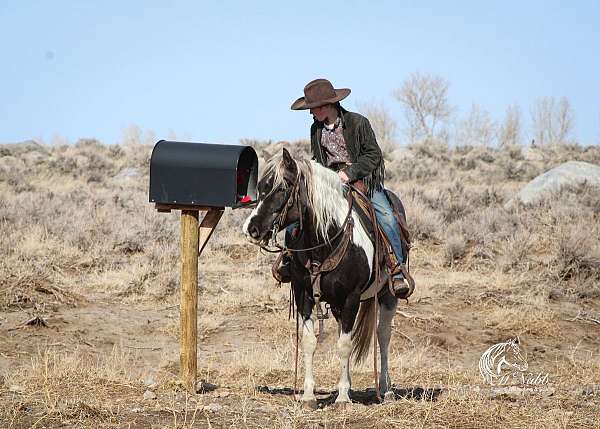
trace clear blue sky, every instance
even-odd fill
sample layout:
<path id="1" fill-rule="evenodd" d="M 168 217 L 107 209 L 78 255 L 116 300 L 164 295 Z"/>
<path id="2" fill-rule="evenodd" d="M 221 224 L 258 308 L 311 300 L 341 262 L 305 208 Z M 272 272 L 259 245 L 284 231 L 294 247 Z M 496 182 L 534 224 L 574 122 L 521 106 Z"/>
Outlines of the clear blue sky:
<path id="1" fill-rule="evenodd" d="M 326 76 L 338 87 L 351 87 L 352 93 L 344 104 L 351 109 L 361 102 L 383 101 L 399 121 L 402 109 L 390 94 L 414 71 L 435 73 L 450 81 L 450 100 L 464 115 L 475 102 L 500 121 L 508 105 L 518 102 L 526 120 L 533 102 L 540 96 L 568 96 L 576 113 L 576 136 L 583 145 L 600 141 L 600 1 L 466 1 L 462 2 L 354 1 L 268 1 L 260 2 L 238 1 L 4 1 L 0 3 L 0 143 L 40 137 L 49 143 L 56 134 L 73 141 L 81 137 L 95 137 L 106 143 L 118 142 L 124 129 L 133 123 L 161 138 L 173 132 L 197 141 L 235 143 L 241 138 L 292 140 L 308 137 L 309 114 L 288 109 L 310 79 Z"/>

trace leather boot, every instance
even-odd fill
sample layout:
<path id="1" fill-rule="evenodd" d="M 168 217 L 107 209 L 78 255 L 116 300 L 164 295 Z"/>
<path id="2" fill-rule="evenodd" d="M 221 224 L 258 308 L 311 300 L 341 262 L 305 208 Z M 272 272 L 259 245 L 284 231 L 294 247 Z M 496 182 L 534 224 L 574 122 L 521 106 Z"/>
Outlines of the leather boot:
<path id="1" fill-rule="evenodd" d="M 406 282 L 404 278 L 394 278 L 392 281 L 392 286 L 393 292 L 395 297 L 399 299 L 407 299 L 411 295 L 413 291 L 410 287 Z"/>
<path id="2" fill-rule="evenodd" d="M 400 272 L 402 275 L 392 279 L 392 287 L 394 295 L 399 299 L 407 299 L 411 296 L 414 291 L 415 287 L 415 281 L 406 268 L 404 264 L 398 266 Z"/>

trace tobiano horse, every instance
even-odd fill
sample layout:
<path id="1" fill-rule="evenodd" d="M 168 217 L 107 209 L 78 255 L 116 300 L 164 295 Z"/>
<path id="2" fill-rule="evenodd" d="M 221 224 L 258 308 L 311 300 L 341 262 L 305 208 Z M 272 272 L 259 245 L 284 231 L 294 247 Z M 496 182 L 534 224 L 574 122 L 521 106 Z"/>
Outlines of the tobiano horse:
<path id="1" fill-rule="evenodd" d="M 319 299 L 327 303 L 338 325 L 337 351 L 341 367 L 336 405 L 348 403 L 351 384 L 350 357 L 357 363 L 364 360 L 369 352 L 375 330 L 380 353 L 380 373 L 377 382 L 380 395 L 389 398 L 393 393 L 388 368 L 388 351 L 391 335 L 391 325 L 398 299 L 385 287 L 369 299 L 364 297 L 365 286 L 373 283 L 375 268 L 383 270 L 385 260 L 375 250 L 374 244 L 345 196 L 345 186 L 335 172 L 313 161 L 295 161 L 284 148 L 282 153 L 269 161 L 258 184 L 258 203 L 243 225 L 243 232 L 252 243 L 265 246 L 276 233 L 297 222 L 301 225 L 299 236 L 287 245 L 291 255 L 291 283 L 302 331 L 302 347 L 305 371 L 302 400 L 310 407 L 317 406 L 314 392 L 313 359 L 317 344 L 316 327 Z M 313 278 L 309 265 L 326 260 L 330 254 L 338 249 L 346 234 L 341 233 L 351 222 L 350 236 L 334 270 L 322 273 L 320 280 L 320 296 L 315 299 Z"/>

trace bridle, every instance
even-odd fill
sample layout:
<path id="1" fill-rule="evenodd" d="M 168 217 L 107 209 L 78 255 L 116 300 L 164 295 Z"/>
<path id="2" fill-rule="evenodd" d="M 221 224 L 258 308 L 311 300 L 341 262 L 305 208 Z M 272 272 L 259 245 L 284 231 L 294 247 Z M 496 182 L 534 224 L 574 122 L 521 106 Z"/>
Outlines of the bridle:
<path id="1" fill-rule="evenodd" d="M 311 251 L 330 245 L 330 243 L 338 238 L 344 231 L 346 226 L 351 218 L 353 207 L 353 198 L 349 196 L 347 199 L 349 204 L 348 211 L 344 220 L 337 233 L 332 237 L 321 243 L 311 247 L 297 249 L 293 249 L 281 244 L 277 241 L 277 234 L 279 233 L 281 225 L 285 223 L 289 211 L 296 203 L 299 214 L 300 230 L 303 231 L 303 225 L 299 195 L 301 179 L 301 171 L 298 169 L 295 182 L 282 210 L 273 222 L 269 244 L 274 249 L 270 249 L 260 244 L 261 249 L 269 253 L 291 252 L 296 253 Z M 268 198 L 275 190 L 274 188 L 264 199 Z M 349 194 L 354 188 L 349 185 Z"/>
<path id="2" fill-rule="evenodd" d="M 287 217 L 289 211 L 295 203 L 297 207 L 300 214 L 300 203 L 299 196 L 301 173 L 299 168 L 297 172 L 293 187 L 281 211 L 274 221 L 271 230 L 270 245 L 279 249 L 277 252 L 284 250 L 284 246 L 279 245 L 277 241 L 277 235 L 280 230 L 280 228 L 284 223 Z M 300 216 L 300 221 L 301 225 L 300 227 L 302 230 L 302 216 Z M 274 188 L 269 194 L 269 195 L 275 191 Z M 263 246 L 264 251 L 266 250 Z"/>

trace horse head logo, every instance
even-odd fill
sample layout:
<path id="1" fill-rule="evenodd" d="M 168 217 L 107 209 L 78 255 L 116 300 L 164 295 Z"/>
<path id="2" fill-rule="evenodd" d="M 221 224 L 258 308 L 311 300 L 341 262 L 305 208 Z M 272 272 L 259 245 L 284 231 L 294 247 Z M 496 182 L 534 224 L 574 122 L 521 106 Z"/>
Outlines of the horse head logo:
<path id="1" fill-rule="evenodd" d="M 479 369 L 482 376 L 488 383 L 493 384 L 501 380 L 505 380 L 511 376 L 515 376 L 520 372 L 526 371 L 528 367 L 526 359 L 520 348 L 518 337 L 505 342 L 497 344 L 492 346 L 482 354 L 479 363 Z"/>

